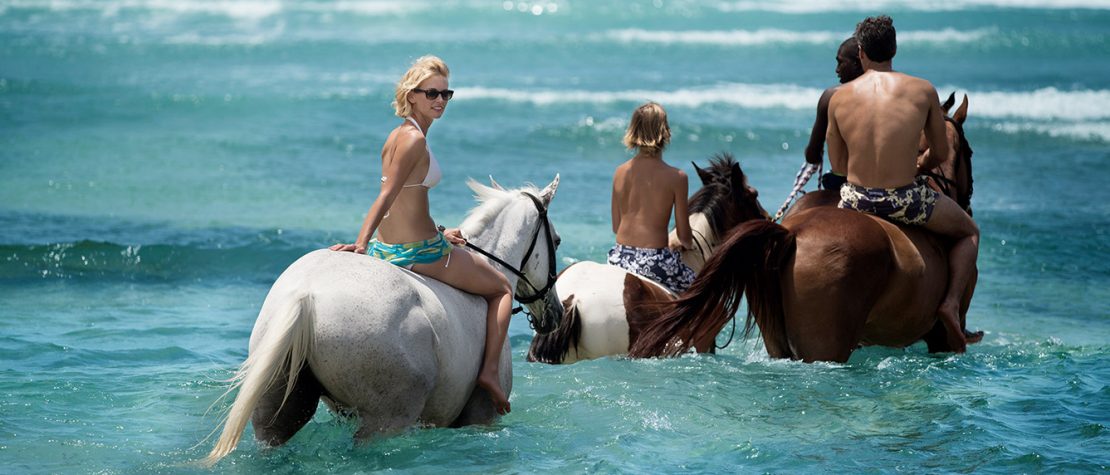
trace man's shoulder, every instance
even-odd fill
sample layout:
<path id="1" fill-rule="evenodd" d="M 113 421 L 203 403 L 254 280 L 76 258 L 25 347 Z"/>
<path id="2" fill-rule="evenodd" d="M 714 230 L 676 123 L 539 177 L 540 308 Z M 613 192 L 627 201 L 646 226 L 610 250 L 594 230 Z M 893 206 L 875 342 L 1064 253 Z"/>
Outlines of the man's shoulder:
<path id="1" fill-rule="evenodd" d="M 902 84 L 903 88 L 912 89 L 912 90 L 926 92 L 931 91 L 935 91 L 935 88 L 931 82 L 926 79 L 919 77 L 903 73 L 899 73 L 902 79 Z"/>
<path id="2" fill-rule="evenodd" d="M 839 84 L 825 89 L 819 99 L 818 104 L 818 108 L 821 109 L 827 108 L 829 103 L 831 99 L 835 94 L 844 84 Z"/>
<path id="3" fill-rule="evenodd" d="M 854 89 L 854 84 L 851 82 L 828 88 L 822 96 L 821 101 L 824 101 L 825 106 L 828 108 L 832 108 L 836 105 L 846 101 L 851 94 L 848 93 Z M 819 106 L 822 104 L 819 101 Z"/>

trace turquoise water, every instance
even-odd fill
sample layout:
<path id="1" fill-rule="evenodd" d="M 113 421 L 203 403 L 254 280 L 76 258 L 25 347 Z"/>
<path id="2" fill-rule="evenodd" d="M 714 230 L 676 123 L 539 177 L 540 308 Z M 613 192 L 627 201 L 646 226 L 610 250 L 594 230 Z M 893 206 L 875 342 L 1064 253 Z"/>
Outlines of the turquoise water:
<path id="1" fill-rule="evenodd" d="M 378 150 L 396 120 L 389 106 L 393 83 L 416 56 L 433 52 L 450 63 L 456 98 L 430 136 L 446 178 L 432 193 L 433 214 L 443 223 L 458 223 L 472 205 L 464 178 L 493 176 L 506 186 L 563 178 L 550 213 L 563 239 L 559 264 L 602 259 L 611 241 L 607 192 L 612 170 L 626 155 L 618 142 L 632 107 L 651 98 L 667 106 L 675 137 L 666 159 L 688 171 L 719 150 L 736 154 L 769 209 L 782 202 L 798 169 L 820 91 L 834 83 L 835 46 L 869 13 L 860 2 L 494 1 L 422 2 L 174 2 L 155 0 L 0 0 L 0 382 L 0 463 L 6 473 L 182 473 L 209 448 L 222 382 L 245 356 L 251 326 L 269 286 L 289 263 L 311 249 L 353 237 L 377 188 Z M 1110 5 L 1100 1 L 965 1 L 865 2 L 894 16 L 901 41 L 895 67 L 971 97 L 967 134 L 975 151 L 975 215 L 982 229 L 979 284 L 968 321 L 987 336 L 964 355 L 929 355 L 921 343 L 906 349 L 867 348 L 842 365 L 769 361 L 758 339 L 734 343 L 717 355 L 646 361 L 607 359 L 557 368 L 523 361 L 531 335 L 522 320 L 509 328 L 514 355 L 513 413 L 490 427 L 419 430 L 360 446 L 351 441 L 354 428 L 323 411 L 284 448 L 262 451 L 249 436 L 218 468 L 221 473 L 345 473 L 374 471 L 569 472 L 1105 472 L 1110 464 L 1110 173 Z"/>

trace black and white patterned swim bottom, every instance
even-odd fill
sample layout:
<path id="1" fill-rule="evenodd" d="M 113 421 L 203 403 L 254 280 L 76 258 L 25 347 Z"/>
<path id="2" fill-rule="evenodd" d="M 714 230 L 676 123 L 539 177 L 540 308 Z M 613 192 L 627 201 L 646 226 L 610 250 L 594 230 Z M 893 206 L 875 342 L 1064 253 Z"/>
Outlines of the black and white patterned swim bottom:
<path id="1" fill-rule="evenodd" d="M 925 225 L 931 217 L 937 198 L 937 193 L 927 186 L 925 177 L 919 175 L 911 185 L 895 188 L 868 188 L 845 182 L 840 189 L 841 199 L 837 207 L 844 209 L 852 209 L 881 217 L 889 221 L 911 225 Z"/>
<path id="2" fill-rule="evenodd" d="M 659 283 L 666 287 L 676 294 L 686 290 L 694 280 L 695 276 L 693 270 L 683 263 L 679 254 L 668 248 L 659 249 L 634 247 L 617 244 L 609 251 L 607 260 L 608 264 L 623 268 L 628 271 Z"/>

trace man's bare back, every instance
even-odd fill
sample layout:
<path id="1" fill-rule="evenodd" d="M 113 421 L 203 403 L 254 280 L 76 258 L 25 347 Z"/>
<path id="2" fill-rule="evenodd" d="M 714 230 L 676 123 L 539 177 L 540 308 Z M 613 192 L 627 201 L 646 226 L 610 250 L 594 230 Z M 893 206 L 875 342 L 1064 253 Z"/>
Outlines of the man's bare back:
<path id="1" fill-rule="evenodd" d="M 927 81 L 894 71 L 869 70 L 856 80 L 841 86 L 830 100 L 828 138 L 829 156 L 833 169 L 847 170 L 848 182 L 868 188 L 896 188 L 911 184 L 919 173 L 917 161 L 921 132 L 923 128 L 932 151 L 929 163 L 922 163 L 922 169 L 929 169 L 948 158 L 943 113 L 934 87 Z"/>
<path id="2" fill-rule="evenodd" d="M 828 149 L 833 169 L 846 169 L 848 182 L 842 186 L 839 207 L 861 211 L 903 224 L 920 225 L 933 232 L 946 236 L 954 241 L 949 253 L 949 286 L 943 301 L 937 310 L 938 318 L 945 328 L 949 347 L 958 352 L 964 352 L 967 342 L 959 316 L 961 296 L 971 291 L 978 248 L 979 231 L 974 222 L 954 201 L 929 189 L 917 176 L 922 171 L 931 169 L 949 158 L 950 149 L 943 113 L 935 89 L 928 81 L 893 71 L 892 60 L 897 50 L 895 30 L 890 16 L 867 17 L 858 24 L 855 35 L 859 43 L 860 61 L 866 72 L 834 93 L 829 105 Z M 923 129 L 930 151 L 918 162 L 918 153 Z"/>
<path id="3" fill-rule="evenodd" d="M 665 248 L 668 242 L 668 228 L 672 210 L 675 212 L 679 235 L 689 235 L 686 199 L 688 187 L 688 181 L 686 173 L 665 163 L 659 155 L 641 153 L 619 166 L 614 175 L 612 209 L 613 227 L 618 244 L 643 248 Z"/>

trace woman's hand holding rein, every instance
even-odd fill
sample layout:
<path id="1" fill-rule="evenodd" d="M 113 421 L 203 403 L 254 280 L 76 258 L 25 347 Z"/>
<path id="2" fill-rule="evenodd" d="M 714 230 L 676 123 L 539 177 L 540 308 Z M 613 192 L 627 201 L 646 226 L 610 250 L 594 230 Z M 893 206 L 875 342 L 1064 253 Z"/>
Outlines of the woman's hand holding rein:
<path id="1" fill-rule="evenodd" d="M 466 244 L 467 240 L 462 234 L 460 229 L 456 228 L 444 229 L 443 232 L 444 237 L 450 244 L 460 246 Z"/>

